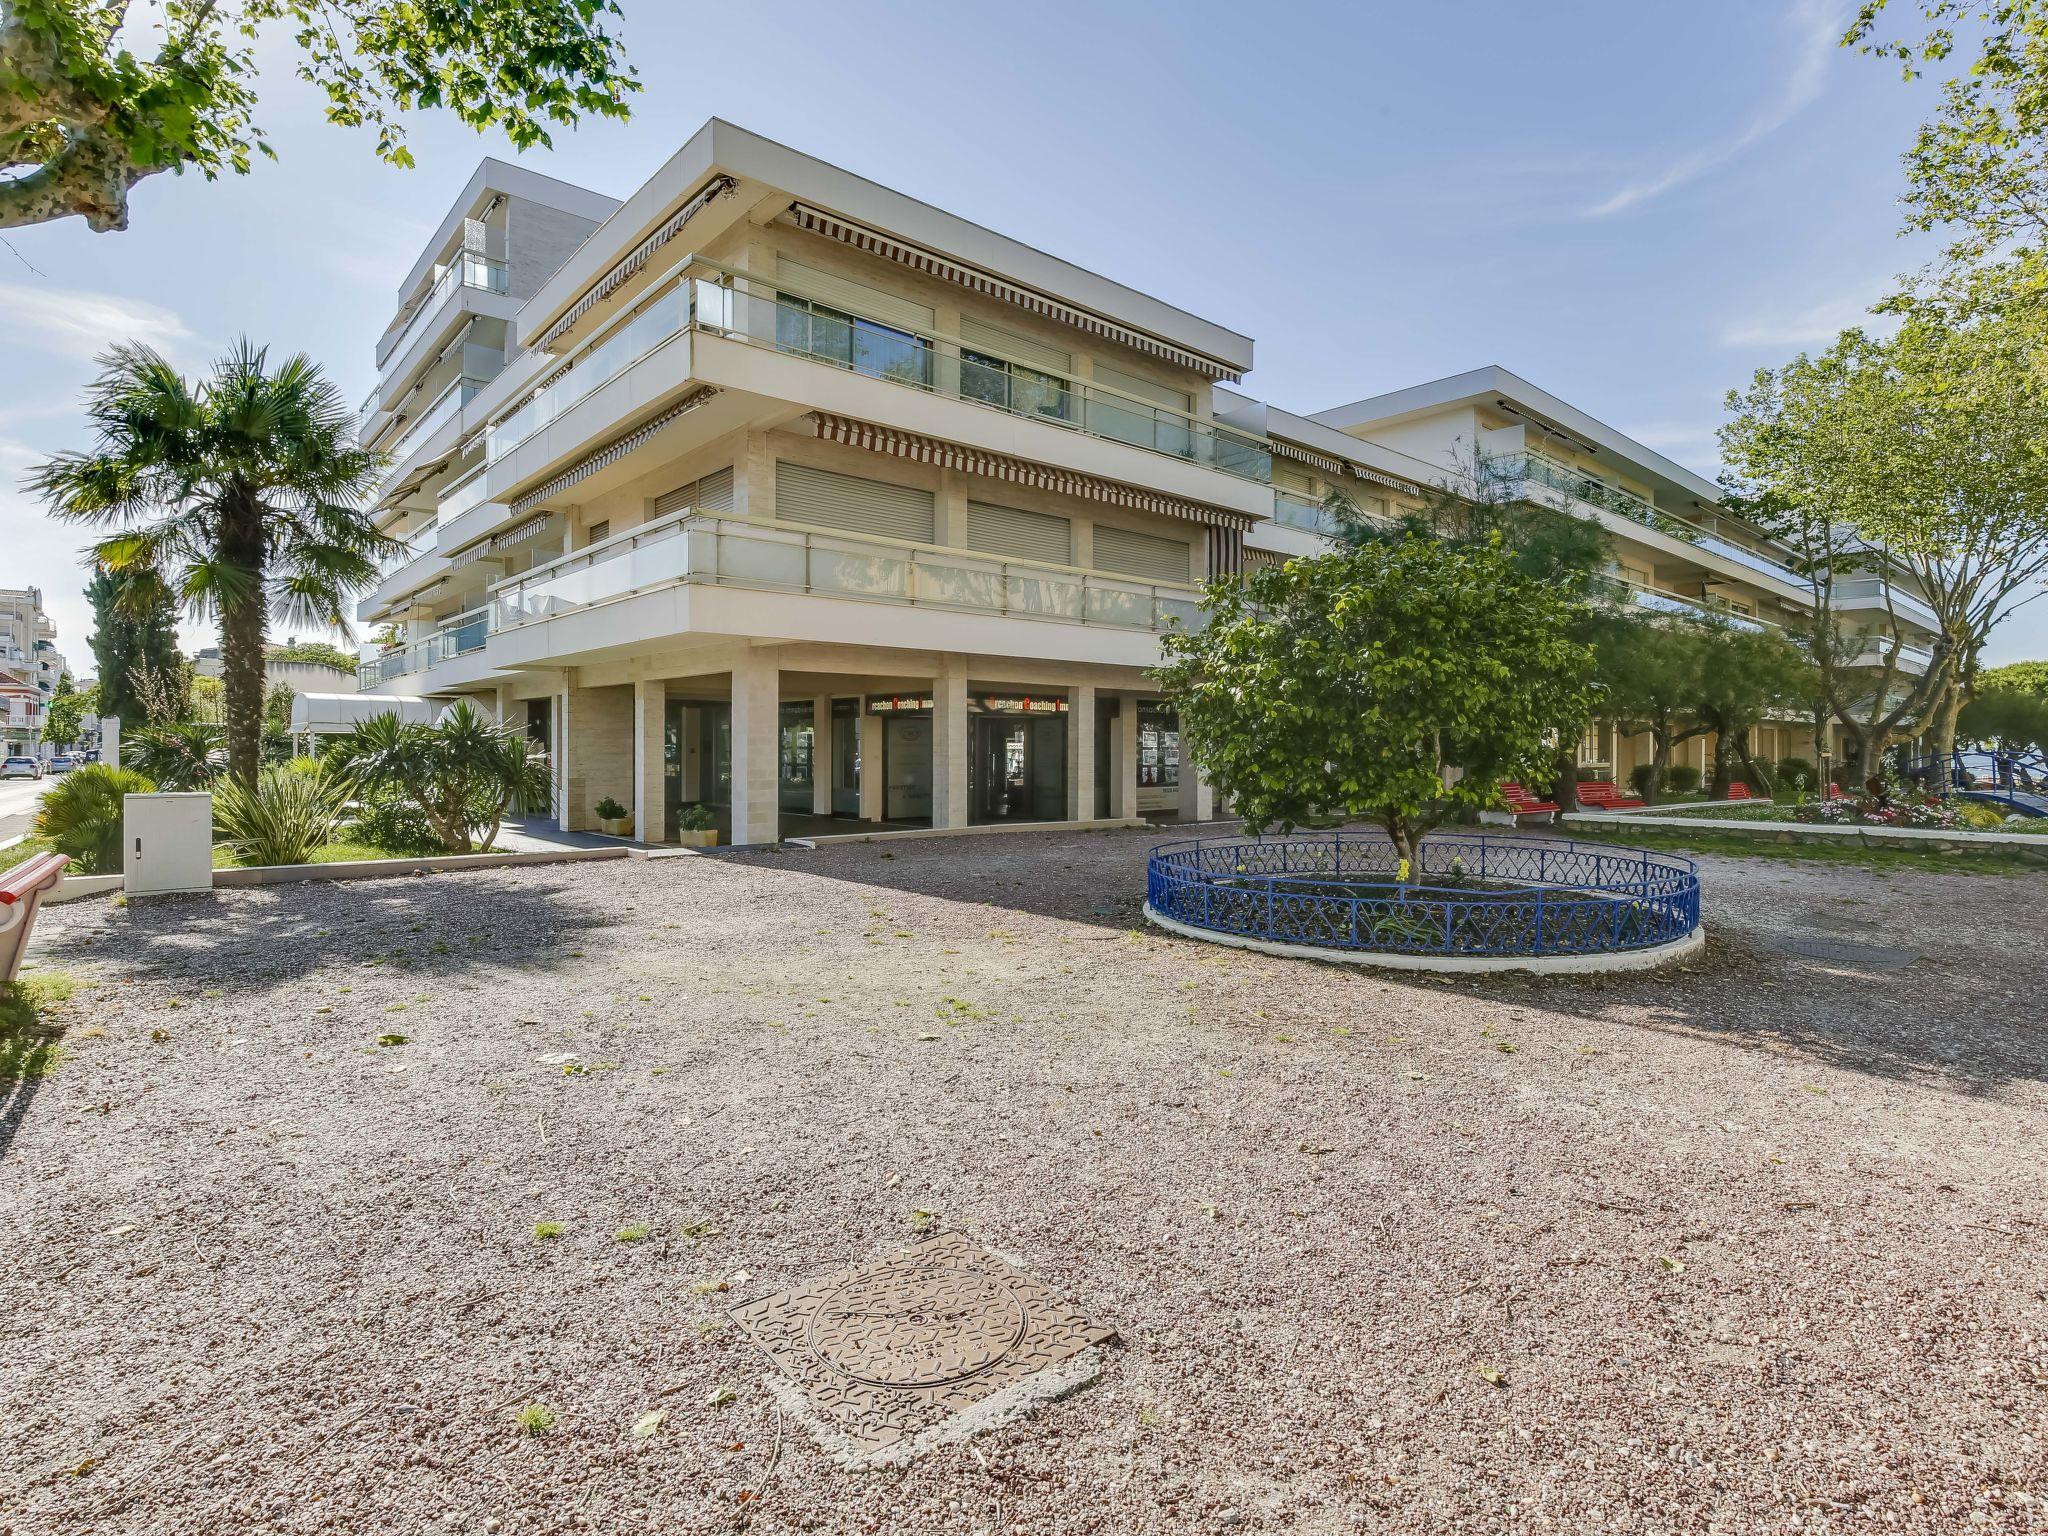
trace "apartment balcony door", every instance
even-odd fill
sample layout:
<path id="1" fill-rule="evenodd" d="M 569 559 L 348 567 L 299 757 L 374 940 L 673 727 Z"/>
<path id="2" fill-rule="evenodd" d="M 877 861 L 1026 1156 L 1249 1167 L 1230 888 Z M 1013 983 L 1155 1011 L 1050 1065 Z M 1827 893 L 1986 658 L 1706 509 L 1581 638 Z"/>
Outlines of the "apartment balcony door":
<path id="1" fill-rule="evenodd" d="M 860 775 L 859 720 L 861 701 L 856 698 L 834 699 L 832 706 L 832 753 L 831 807 L 834 816 L 856 818 L 860 816 Z"/>
<path id="2" fill-rule="evenodd" d="M 934 721 L 927 716 L 885 716 L 883 729 L 884 813 L 886 820 L 929 823 L 932 815 Z"/>

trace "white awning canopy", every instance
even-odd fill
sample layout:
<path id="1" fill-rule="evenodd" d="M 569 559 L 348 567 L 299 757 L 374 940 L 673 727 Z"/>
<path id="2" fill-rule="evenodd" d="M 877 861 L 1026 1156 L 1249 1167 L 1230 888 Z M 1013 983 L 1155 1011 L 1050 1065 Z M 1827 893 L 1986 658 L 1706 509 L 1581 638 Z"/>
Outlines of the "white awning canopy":
<path id="1" fill-rule="evenodd" d="M 396 712 L 403 723 L 433 724 L 439 711 L 436 703 L 424 697 L 350 693 L 340 694 L 297 694 L 293 700 L 290 734 L 336 735 L 348 733 L 364 722 L 381 714 Z"/>

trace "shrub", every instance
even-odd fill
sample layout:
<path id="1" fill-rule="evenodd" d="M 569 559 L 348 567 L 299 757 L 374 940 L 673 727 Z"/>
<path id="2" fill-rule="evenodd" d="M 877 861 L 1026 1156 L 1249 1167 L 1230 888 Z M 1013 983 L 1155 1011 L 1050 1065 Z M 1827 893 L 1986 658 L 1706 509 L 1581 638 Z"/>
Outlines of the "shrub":
<path id="1" fill-rule="evenodd" d="M 1811 760 L 1797 756 L 1787 756 L 1779 760 L 1776 766 L 1777 779 L 1782 787 L 1804 791 L 1811 791 L 1818 785 L 1818 770 Z"/>
<path id="2" fill-rule="evenodd" d="M 226 767 L 225 733 L 220 725 L 196 720 L 148 726 L 124 738 L 121 751 L 128 764 L 163 790 L 183 792 L 208 790 Z"/>
<path id="3" fill-rule="evenodd" d="M 1639 797 L 1646 797 L 1654 772 L 1654 764 L 1643 763 L 1635 766 L 1630 772 L 1630 782 L 1635 795 Z"/>
<path id="4" fill-rule="evenodd" d="M 683 807 L 678 814 L 677 822 L 679 829 L 698 832 L 714 830 L 716 824 L 716 819 L 710 807 L 700 803 Z"/>
<path id="5" fill-rule="evenodd" d="M 1577 782 L 1606 782 L 1610 777 L 1608 771 L 1599 765 L 1581 764 L 1576 768 L 1575 777 Z"/>
<path id="6" fill-rule="evenodd" d="M 1675 764 L 1666 769 L 1665 780 L 1666 786 L 1672 793 L 1685 794 L 1697 789 L 1701 780 L 1700 770 L 1694 766 Z"/>
<path id="7" fill-rule="evenodd" d="M 371 791 L 400 795 L 417 804 L 443 851 L 465 853 L 491 847 L 508 811 L 546 803 L 553 787 L 547 756 L 518 725 L 497 721 L 464 698 L 447 710 L 435 725 L 406 724 L 391 712 L 368 719 L 330 750 L 328 761 L 342 767 Z"/>
<path id="8" fill-rule="evenodd" d="M 273 766 L 261 768 L 252 787 L 224 777 L 215 790 L 214 817 L 216 834 L 244 865 L 288 865 L 308 863 L 313 853 L 333 841 L 342 818 L 345 788 L 331 777 L 308 775 Z"/>
<path id="9" fill-rule="evenodd" d="M 158 786 L 141 772 L 94 763 L 74 770 L 44 795 L 33 825 L 35 833 L 49 842 L 56 851 L 69 855 L 80 874 L 108 874 L 121 872 L 124 866 L 123 796 L 154 792 Z"/>
<path id="10" fill-rule="evenodd" d="M 598 802 L 594 809 L 596 816 L 602 820 L 622 820 L 627 814 L 626 808 L 614 798 L 607 796 Z"/>
<path id="11" fill-rule="evenodd" d="M 420 805 L 395 788 L 384 786 L 363 794 L 345 810 L 353 840 L 399 854 L 427 855 L 441 851 L 441 842 Z"/>

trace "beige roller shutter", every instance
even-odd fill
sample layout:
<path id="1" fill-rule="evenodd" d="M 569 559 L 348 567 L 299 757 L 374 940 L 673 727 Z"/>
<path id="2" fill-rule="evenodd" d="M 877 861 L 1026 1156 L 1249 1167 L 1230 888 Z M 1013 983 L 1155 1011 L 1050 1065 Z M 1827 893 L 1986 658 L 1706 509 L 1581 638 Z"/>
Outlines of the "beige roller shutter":
<path id="1" fill-rule="evenodd" d="M 805 297 L 861 317 L 906 330 L 930 330 L 934 322 L 933 310 L 877 288 L 777 256 L 777 281 Z"/>
<path id="2" fill-rule="evenodd" d="M 733 509 L 733 470 L 727 467 L 665 493 L 655 499 L 652 515 L 657 517 L 692 507 L 699 512 L 729 515 Z"/>
<path id="3" fill-rule="evenodd" d="M 1015 559 L 1061 565 L 1072 564 L 1072 536 L 1070 519 L 1053 515 L 970 501 L 967 507 L 967 547 Z"/>
<path id="4" fill-rule="evenodd" d="M 960 321 L 960 338 L 972 350 L 994 355 L 1057 374 L 1071 374 L 1072 356 L 1067 352 L 963 314 Z"/>
<path id="5" fill-rule="evenodd" d="M 1192 410 L 1192 399 L 1187 393 L 1171 389 L 1144 378 L 1122 372 L 1097 362 L 1091 372 L 1094 380 L 1110 388 L 1146 401 L 1185 413 Z"/>
<path id="6" fill-rule="evenodd" d="M 932 492 L 828 471 L 784 461 L 777 465 L 777 516 L 784 521 L 855 531 L 905 541 L 928 544 L 935 540 L 935 498 Z"/>
<path id="7" fill-rule="evenodd" d="M 1094 564 L 1096 568 L 1146 580 L 1189 583 L 1191 571 L 1191 550 L 1188 542 L 1097 524 L 1094 530 Z"/>

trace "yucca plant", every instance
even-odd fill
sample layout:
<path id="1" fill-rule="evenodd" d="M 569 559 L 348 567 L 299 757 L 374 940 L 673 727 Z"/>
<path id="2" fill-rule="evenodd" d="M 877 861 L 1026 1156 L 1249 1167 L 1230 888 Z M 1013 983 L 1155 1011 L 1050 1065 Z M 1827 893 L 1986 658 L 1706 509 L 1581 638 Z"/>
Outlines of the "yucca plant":
<path id="1" fill-rule="evenodd" d="M 124 795 L 154 792 L 157 786 L 143 774 L 109 765 L 94 764 L 74 769 L 44 795 L 34 822 L 34 833 L 50 842 L 57 851 L 71 856 L 75 871 L 82 874 L 118 874 L 124 867 L 123 831 Z"/>
<path id="2" fill-rule="evenodd" d="M 131 766 L 165 791 L 196 791 L 210 789 L 226 769 L 227 755 L 223 731 L 219 725 L 190 720 L 143 727 L 124 739 L 121 752 Z"/>
<path id="3" fill-rule="evenodd" d="M 316 851 L 334 840 L 347 798 L 347 786 L 334 776 L 302 773 L 271 765 L 260 769 L 253 787 L 223 776 L 214 791 L 214 828 L 219 841 L 244 865 L 287 865 L 308 863 Z"/>
<path id="4" fill-rule="evenodd" d="M 552 790 L 548 757 L 520 726 L 498 721 L 464 698 L 449 708 L 435 725 L 401 722 L 393 712 L 366 719 L 331 749 L 328 760 L 355 777 L 368 790 L 398 792 L 418 806 L 447 852 L 490 851 L 507 812 L 546 803 Z"/>

